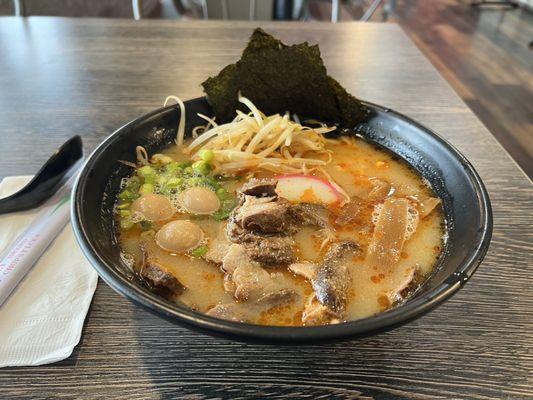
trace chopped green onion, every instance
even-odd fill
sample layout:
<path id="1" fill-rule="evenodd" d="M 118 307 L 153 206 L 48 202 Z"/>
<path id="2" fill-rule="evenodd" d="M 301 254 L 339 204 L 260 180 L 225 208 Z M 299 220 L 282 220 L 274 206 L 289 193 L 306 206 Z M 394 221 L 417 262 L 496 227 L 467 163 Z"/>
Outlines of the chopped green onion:
<path id="1" fill-rule="evenodd" d="M 207 177 L 203 177 L 204 185 L 208 186 L 214 190 L 215 191 L 220 187 L 219 183 L 214 178 L 210 176 L 205 176 Z"/>
<path id="2" fill-rule="evenodd" d="M 152 161 L 156 163 L 159 163 L 165 165 L 173 162 L 174 160 L 170 157 L 163 154 L 156 154 L 152 156 Z"/>
<path id="3" fill-rule="evenodd" d="M 139 192 L 142 194 L 146 194 L 153 193 L 154 191 L 154 185 L 150 183 L 146 183 L 142 185 Z"/>
<path id="4" fill-rule="evenodd" d="M 143 231 L 150 230 L 152 228 L 152 224 L 150 222 L 146 221 L 141 221 L 139 222 L 139 226 Z"/>
<path id="5" fill-rule="evenodd" d="M 194 257 L 201 257 L 206 254 L 208 250 L 208 246 L 206 245 L 202 245 L 192 250 L 190 254 Z"/>
<path id="6" fill-rule="evenodd" d="M 122 210 L 124 210 L 130 207 L 131 203 L 127 202 L 129 203 L 124 203 L 117 206 L 117 209 Z"/>
<path id="7" fill-rule="evenodd" d="M 135 200 L 138 196 L 127 189 L 122 192 L 118 196 L 121 201 L 129 202 Z"/>
<path id="8" fill-rule="evenodd" d="M 168 186 L 172 188 L 176 188 L 182 185 L 184 180 L 181 178 L 170 178 L 167 182 L 167 186 Z"/>
<path id="9" fill-rule="evenodd" d="M 122 217 L 127 217 L 131 215 L 131 211 L 130 210 L 126 210 L 122 209 L 123 210 L 119 210 L 119 215 Z"/>
<path id="10" fill-rule="evenodd" d="M 137 170 L 137 174 L 140 176 L 145 178 L 147 176 L 154 175 L 155 173 L 155 169 L 148 165 L 145 166 L 141 167 L 138 169 Z"/>
<path id="11" fill-rule="evenodd" d="M 204 182 L 204 181 L 202 178 L 198 177 L 193 177 L 186 180 L 186 183 L 188 187 L 203 186 Z"/>
<path id="12" fill-rule="evenodd" d="M 125 219 L 120 221 L 120 225 L 121 229 L 126 230 L 131 229 L 134 225 L 134 224 L 131 220 Z"/>
<path id="13" fill-rule="evenodd" d="M 217 221 L 222 221 L 228 219 L 230 214 L 231 210 L 225 210 L 221 208 L 222 209 L 220 209 L 212 215 L 213 219 Z"/>
<path id="14" fill-rule="evenodd" d="M 211 150 L 201 150 L 199 154 L 201 159 L 204 161 L 208 163 L 212 163 L 210 162 L 213 161 L 214 157 L 214 152 Z"/>
<path id="15" fill-rule="evenodd" d="M 155 178 L 155 183 L 157 183 L 159 185 L 163 185 L 167 183 L 168 182 L 168 178 L 164 176 L 161 175 L 157 175 Z"/>
<path id="16" fill-rule="evenodd" d="M 219 209 L 213 214 L 213 218 L 217 221 L 221 221 L 227 219 L 229 216 L 232 210 L 236 207 L 237 203 L 236 200 L 232 197 L 230 197 L 225 199 L 221 199 L 221 205 Z"/>
<path id="17" fill-rule="evenodd" d="M 216 190 L 216 194 L 218 198 L 222 201 L 228 200 L 233 198 L 233 197 L 227 190 L 223 188 L 220 188 Z"/>
<path id="18" fill-rule="evenodd" d="M 141 182 L 140 178 L 137 176 L 133 176 L 129 178 L 126 183 L 126 188 L 134 190 L 138 189 L 139 185 L 140 187 Z"/>
<path id="19" fill-rule="evenodd" d="M 179 163 L 175 162 L 168 163 L 165 167 L 166 172 L 172 175 L 176 174 L 182 168 Z"/>
<path id="20" fill-rule="evenodd" d="M 146 175 L 148 176 L 144 177 L 144 183 L 149 184 L 154 184 L 156 180 L 156 175 Z"/>
<path id="21" fill-rule="evenodd" d="M 210 164 L 204 161 L 198 161 L 194 163 L 192 167 L 194 171 L 202 175 L 207 175 L 211 171 L 211 167 Z"/>

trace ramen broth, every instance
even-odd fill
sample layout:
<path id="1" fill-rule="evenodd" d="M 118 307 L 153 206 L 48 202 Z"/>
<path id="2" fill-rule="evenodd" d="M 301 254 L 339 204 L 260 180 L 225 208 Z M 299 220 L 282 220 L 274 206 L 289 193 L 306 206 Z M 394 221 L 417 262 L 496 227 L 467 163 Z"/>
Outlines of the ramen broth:
<path id="1" fill-rule="evenodd" d="M 367 256 L 376 224 L 376 209 L 385 199 L 375 201 L 368 201 L 359 210 L 357 219 L 341 226 L 336 224 L 331 216 L 333 237 L 324 245 L 324 233 L 315 226 L 302 226 L 294 235 L 294 248 L 297 262 L 309 262 L 319 264 L 331 243 L 344 239 L 355 242 L 358 247 L 358 253 L 350 258 L 348 267 L 350 276 L 344 317 L 340 320 L 354 320 L 374 315 L 395 305 L 399 301 L 397 296 L 399 289 L 404 289 L 416 270 L 418 285 L 431 273 L 443 248 L 444 221 L 441 209 L 437 207 L 425 216 L 420 216 L 416 230 L 404 243 L 399 258 L 391 268 L 369 264 Z M 186 254 L 177 254 L 166 250 L 156 243 L 156 232 L 169 221 L 188 219 L 201 228 L 206 238 L 206 247 L 211 246 L 218 235 L 224 235 L 227 220 L 218 221 L 209 216 L 195 215 L 177 211 L 172 217 L 159 221 L 152 221 L 147 230 L 138 224 L 120 229 L 119 236 L 121 249 L 126 259 L 130 259 L 132 268 L 142 276 L 146 254 L 164 270 L 176 278 L 185 289 L 166 297 L 205 314 L 215 306 L 229 304 L 244 310 L 248 307 L 253 312 L 246 312 L 246 322 L 258 324 L 296 326 L 304 324 L 302 317 L 307 303 L 314 290 L 310 280 L 289 270 L 286 265 L 274 266 L 270 265 L 265 269 L 283 279 L 285 287 L 294 293 L 290 300 L 268 307 L 257 308 L 241 300 L 236 300 L 232 291 L 225 288 L 224 278 L 225 274 L 220 265 Z M 405 163 L 387 152 L 358 138 L 348 140 L 329 141 L 327 145 L 333 156 L 333 161 L 324 167 L 328 175 L 353 199 L 365 198 L 373 188 L 373 180 L 378 179 L 391 185 L 386 197 L 403 198 L 412 201 L 435 197 L 425 181 Z M 238 179 L 221 180 L 219 184 L 233 197 L 250 177 L 269 178 L 276 174 L 263 171 L 249 171 Z M 163 154 L 178 162 L 188 161 L 180 146 L 173 145 L 166 149 Z M 333 214 L 340 212 L 337 205 L 332 205 Z M 412 285 L 408 289 L 412 291 L 417 287 Z"/>

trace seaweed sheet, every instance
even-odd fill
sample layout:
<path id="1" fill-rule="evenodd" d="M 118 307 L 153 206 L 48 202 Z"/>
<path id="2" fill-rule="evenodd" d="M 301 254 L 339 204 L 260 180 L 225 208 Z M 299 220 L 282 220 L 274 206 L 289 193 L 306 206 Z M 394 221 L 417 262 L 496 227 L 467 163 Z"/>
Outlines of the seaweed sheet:
<path id="1" fill-rule="evenodd" d="M 258 27 L 253 33 L 238 63 L 227 65 L 216 77 L 209 77 L 202 85 L 218 121 L 226 122 L 234 118 L 236 108 L 245 111 L 246 107 L 238 102 L 238 92 L 250 99 L 259 109 L 267 114 L 282 113 L 289 111 L 303 117 L 315 118 L 324 122 L 337 123 L 343 127 L 352 128 L 365 119 L 369 113 L 360 101 L 350 94 L 334 79 L 328 76 L 317 45 L 310 45 L 306 42 L 290 46 L 286 45 Z"/>

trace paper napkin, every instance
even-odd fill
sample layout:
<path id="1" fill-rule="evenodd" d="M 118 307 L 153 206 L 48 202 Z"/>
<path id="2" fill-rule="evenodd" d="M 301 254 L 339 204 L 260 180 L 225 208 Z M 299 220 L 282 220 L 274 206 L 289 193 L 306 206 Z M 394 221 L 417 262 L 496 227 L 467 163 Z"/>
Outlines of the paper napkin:
<path id="1" fill-rule="evenodd" d="M 69 223 L 52 243 L 4 304 L 0 306 L 0 367 L 38 365 L 56 362 L 69 357 L 80 338 L 85 318 L 97 284 L 97 275 L 86 260 L 78 246 Z M 41 209 L 34 209 L 29 211 L 0 215 L 0 253 L 4 250 L 27 226 Z M 30 180 L 32 176 L 6 177 L 0 184 L 0 198 L 15 192 L 22 187 Z"/>

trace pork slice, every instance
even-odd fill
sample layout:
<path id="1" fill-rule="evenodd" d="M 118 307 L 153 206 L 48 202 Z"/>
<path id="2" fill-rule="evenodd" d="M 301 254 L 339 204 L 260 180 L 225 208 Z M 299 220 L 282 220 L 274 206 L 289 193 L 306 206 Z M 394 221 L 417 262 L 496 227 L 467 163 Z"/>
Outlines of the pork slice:
<path id="1" fill-rule="evenodd" d="M 250 259 L 242 245 L 235 244 L 231 244 L 228 249 L 225 256 L 223 258 L 222 266 L 222 270 L 228 275 L 232 276 L 235 270 L 240 266 L 247 264 L 254 263 Z"/>
<path id="2" fill-rule="evenodd" d="M 260 264 L 252 260 L 248 255 L 246 250 L 243 245 L 232 244 L 228 252 L 223 261 L 222 267 L 225 272 L 230 275 L 235 289 L 234 296 L 237 300 L 252 302 L 263 301 L 267 301 L 269 296 L 273 296 L 277 293 L 287 289 L 285 279 L 281 273 L 270 273 L 261 268 Z M 277 296 L 284 297 L 285 295 L 278 294 Z"/>
<path id="3" fill-rule="evenodd" d="M 248 322 L 248 316 L 239 305 L 230 303 L 224 304 L 220 303 L 208 310 L 206 314 L 213 317 L 226 320 L 237 322 Z"/>
<path id="4" fill-rule="evenodd" d="M 419 287 L 423 280 L 423 276 L 418 265 L 407 274 L 405 278 L 394 291 L 390 293 L 389 298 L 393 304 L 397 304 L 403 301 Z"/>
<path id="5" fill-rule="evenodd" d="M 282 290 L 265 294 L 254 302 L 240 303 L 220 303 L 208 310 L 206 314 L 213 317 L 238 322 L 250 322 L 253 318 L 258 316 L 264 311 L 266 311 L 274 307 L 288 303 L 294 300 L 297 295 L 292 289 L 283 289 Z"/>
<path id="6" fill-rule="evenodd" d="M 261 240 L 261 236 L 253 232 L 243 229 L 235 220 L 234 216 L 230 214 L 230 217 L 226 226 L 226 235 L 230 242 L 238 244 L 254 242 L 254 241 Z"/>
<path id="7" fill-rule="evenodd" d="M 333 312 L 330 308 L 324 305 L 318 301 L 315 295 L 312 295 L 306 304 L 304 311 L 302 315 L 302 322 L 306 325 L 323 325 L 335 323 L 340 323 L 337 313 Z"/>
<path id="8" fill-rule="evenodd" d="M 180 294 L 185 288 L 178 280 L 177 278 L 170 273 L 160 264 L 156 261 L 148 258 L 140 271 L 140 275 L 153 291 L 165 297 L 170 297 L 177 294 Z"/>
<path id="9" fill-rule="evenodd" d="M 276 189 L 277 185 L 277 180 L 273 179 L 260 179 L 252 178 L 246 183 L 241 187 L 240 192 L 244 195 L 252 196 L 257 197 L 277 197 Z"/>
<path id="10" fill-rule="evenodd" d="M 236 288 L 234 282 L 233 282 L 231 274 L 225 274 L 223 280 L 223 287 L 225 291 L 232 294 L 234 293 Z"/>
<path id="11" fill-rule="evenodd" d="M 292 218 L 292 222 L 296 227 L 307 226 L 327 227 L 329 224 L 329 220 L 330 212 L 327 208 L 322 205 L 318 204 L 306 203 L 300 203 L 292 205 L 290 212 Z"/>
<path id="12" fill-rule="evenodd" d="M 253 260 L 258 262 L 265 266 L 273 266 L 289 264 L 295 260 L 294 249 L 294 241 L 290 236 L 270 235 L 261 235 L 245 229 L 239 226 L 231 217 L 227 225 L 226 233 L 229 240 L 234 243 L 239 244 L 243 244 L 249 255 Z"/>
<path id="13" fill-rule="evenodd" d="M 240 267 L 234 271 L 233 277 L 233 281 L 236 287 L 234 297 L 238 300 L 261 305 L 268 305 L 272 307 L 278 304 L 284 303 L 294 299 L 296 293 L 287 287 L 287 283 L 282 274 L 278 273 L 271 274 L 258 266 L 249 265 Z"/>
<path id="14" fill-rule="evenodd" d="M 271 198 L 258 198 L 250 196 L 245 196 L 245 200 L 236 213 L 234 219 L 236 223 L 240 225 L 243 229 L 263 234 L 288 234 L 292 227 L 290 213 L 291 204 L 285 199 L 279 198 L 274 201 L 264 201 L 264 199 L 273 199 Z"/>
<path id="15" fill-rule="evenodd" d="M 259 240 L 249 243 L 245 243 L 244 245 L 250 257 L 264 266 L 280 266 L 292 263 L 295 259 L 294 248 L 293 250 L 294 241 L 291 237 L 283 236 L 272 236 L 268 237 L 264 237 Z"/>
<path id="16" fill-rule="evenodd" d="M 315 277 L 318 269 L 318 265 L 308 262 L 302 262 L 300 263 L 294 263 L 289 266 L 289 270 L 293 272 L 294 274 L 302 276 L 306 279 L 310 281 Z"/>
<path id="17" fill-rule="evenodd" d="M 207 253 L 203 256 L 206 261 L 216 263 L 214 264 L 221 265 L 222 261 L 229 248 L 231 244 L 227 238 L 225 232 L 225 226 L 219 232 L 215 238 L 211 240 Z"/>
<path id="18" fill-rule="evenodd" d="M 358 247 L 353 241 L 342 241 L 333 244 L 327 253 L 323 261 L 320 265 L 315 276 L 312 280 L 312 284 L 317 300 L 332 311 L 342 317 L 345 310 L 347 299 L 347 293 L 350 286 L 351 279 L 350 268 L 351 258 L 358 252 Z"/>
<path id="19" fill-rule="evenodd" d="M 235 269 L 232 276 L 232 279 L 235 285 L 235 291 L 234 296 L 237 300 L 254 302 L 266 294 L 275 290 L 270 274 L 259 266 L 257 263 L 250 262 Z"/>
<path id="20" fill-rule="evenodd" d="M 243 245 L 236 244 L 232 244 L 223 260 L 222 269 L 229 276 L 231 276 L 232 287 L 234 287 L 234 296 L 237 300 L 246 301 L 250 300 L 253 301 L 261 296 L 261 291 L 269 285 L 271 278 L 270 274 L 266 271 L 256 262 L 250 259 Z"/>

